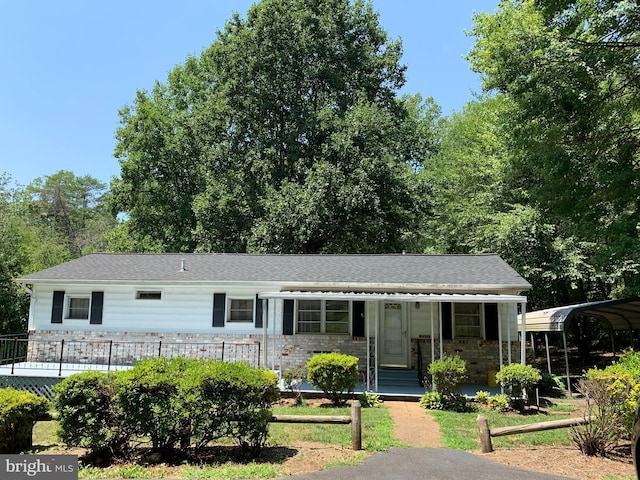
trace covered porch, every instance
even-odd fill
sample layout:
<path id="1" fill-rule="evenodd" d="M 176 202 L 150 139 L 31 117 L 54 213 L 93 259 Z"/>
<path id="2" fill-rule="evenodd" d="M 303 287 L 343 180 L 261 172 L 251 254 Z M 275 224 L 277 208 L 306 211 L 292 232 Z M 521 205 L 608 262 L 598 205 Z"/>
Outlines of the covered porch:
<path id="1" fill-rule="evenodd" d="M 517 337 L 517 311 L 526 314 L 526 297 L 518 295 L 477 293 L 473 294 L 365 292 L 329 291 L 295 291 L 261 292 L 258 297 L 268 301 L 270 307 L 263 309 L 263 364 L 279 372 L 305 364 L 300 360 L 294 365 L 290 359 L 295 356 L 294 348 L 306 349 L 309 359 L 312 354 L 332 351 L 356 355 L 360 360 L 361 390 L 389 394 L 404 394 L 422 395 L 428 387 L 428 368 L 430 363 L 448 354 L 459 354 L 474 369 L 468 390 L 472 391 L 497 389 L 490 378 L 504 365 L 519 361 L 524 363 L 525 336 Z M 282 324 L 277 321 L 284 313 L 283 302 L 290 302 L 289 315 L 295 317 L 297 301 L 350 301 L 353 310 L 359 307 L 363 325 L 357 326 L 355 317 L 350 340 L 356 346 L 350 346 L 344 335 L 317 335 L 298 332 L 293 321 L 293 328 L 288 335 L 283 335 Z M 389 371 L 399 376 L 406 372 L 415 382 L 396 385 L 390 382 Z M 474 305 L 476 310 L 465 308 Z"/>

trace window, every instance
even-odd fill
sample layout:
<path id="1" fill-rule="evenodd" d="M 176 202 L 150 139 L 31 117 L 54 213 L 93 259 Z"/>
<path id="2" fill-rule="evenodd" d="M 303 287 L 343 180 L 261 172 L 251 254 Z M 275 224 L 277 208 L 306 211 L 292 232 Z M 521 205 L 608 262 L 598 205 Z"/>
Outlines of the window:
<path id="1" fill-rule="evenodd" d="M 71 297 L 67 297 L 67 310 L 65 318 L 70 319 L 81 319 L 85 320 L 89 318 L 90 298 L 88 297 L 73 297 L 69 296 Z"/>
<path id="2" fill-rule="evenodd" d="M 481 338 L 481 304 L 477 303 L 456 303 L 454 306 L 454 314 L 455 338 Z"/>
<path id="3" fill-rule="evenodd" d="M 161 291 L 136 291 L 136 299 L 147 300 L 161 300 Z"/>
<path id="4" fill-rule="evenodd" d="M 229 300 L 228 313 L 228 322 L 253 322 L 254 312 L 254 298 L 244 299 L 233 298 Z"/>
<path id="5" fill-rule="evenodd" d="M 350 305 L 349 301 L 333 300 L 298 300 L 297 319 L 297 333 L 304 333 L 349 334 Z"/>

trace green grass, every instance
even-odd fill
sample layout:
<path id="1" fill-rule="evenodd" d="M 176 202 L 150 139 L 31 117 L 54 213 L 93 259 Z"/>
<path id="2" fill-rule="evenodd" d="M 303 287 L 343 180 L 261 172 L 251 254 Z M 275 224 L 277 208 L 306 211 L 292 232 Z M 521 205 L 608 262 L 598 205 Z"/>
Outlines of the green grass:
<path id="1" fill-rule="evenodd" d="M 351 426 L 342 424 L 284 424 L 274 423 L 269 426 L 270 442 L 279 445 L 289 445 L 301 441 L 306 441 L 340 445 L 349 448 L 351 444 Z M 394 446 L 402 446 L 403 444 L 394 439 L 393 433 L 394 423 L 386 407 L 361 409 L 362 437 L 363 449 L 370 451 L 382 451 Z M 308 406 L 274 407 L 273 415 L 327 415 L 350 416 L 351 412 L 350 407 L 326 407 L 320 408 Z"/>
<path id="2" fill-rule="evenodd" d="M 445 447 L 465 450 L 474 450 L 480 447 L 477 429 L 477 421 L 478 413 L 459 413 L 440 411 L 429 412 L 439 425 L 443 443 Z M 559 445 L 571 445 L 570 433 L 569 429 L 558 429 L 546 431 L 492 438 L 493 448 L 506 448 L 524 446 Z M 507 415 L 489 410 L 482 410 L 481 413 L 487 417 L 490 428 L 504 427 L 562 419 L 567 419 L 566 415 L 553 414 L 549 415 L 540 414 L 526 415 Z"/>

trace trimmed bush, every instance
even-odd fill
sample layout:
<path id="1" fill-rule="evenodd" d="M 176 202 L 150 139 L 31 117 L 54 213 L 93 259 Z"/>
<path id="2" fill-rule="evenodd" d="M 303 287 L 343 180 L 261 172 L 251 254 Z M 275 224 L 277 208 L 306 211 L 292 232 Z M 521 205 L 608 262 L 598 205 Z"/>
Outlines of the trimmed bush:
<path id="1" fill-rule="evenodd" d="M 101 372 L 84 372 L 67 377 L 54 387 L 54 406 L 59 416 L 58 437 L 68 446 L 88 448 L 91 454 L 103 457 L 110 457 L 125 450 L 131 435 L 129 431 L 122 426 L 122 415 L 118 404 L 115 400 L 117 390 L 116 383 L 116 374 L 109 374 Z"/>
<path id="2" fill-rule="evenodd" d="M 434 361 L 429 365 L 429 372 L 432 377 L 432 382 L 435 390 L 445 399 L 460 396 L 461 388 L 464 381 L 467 377 L 466 370 L 466 362 L 457 355 L 452 355 L 445 354 L 442 359 Z"/>
<path id="3" fill-rule="evenodd" d="M 206 445 L 210 441 L 223 437 L 233 438 L 246 451 L 255 456 L 265 445 L 268 433 L 268 425 L 272 417 L 271 407 L 280 397 L 277 375 L 273 371 L 256 369 L 244 363 L 228 363 L 217 361 L 207 361 L 199 367 L 199 384 L 193 386 L 185 391 L 191 416 L 192 432 L 197 447 Z"/>
<path id="4" fill-rule="evenodd" d="M 308 374 L 307 379 L 311 385 L 321 390 L 330 398 L 334 405 L 343 405 L 345 402 L 345 393 L 353 393 L 358 379 L 358 358 L 353 356 L 337 353 L 325 353 L 313 356 L 308 362 L 306 366 Z"/>
<path id="5" fill-rule="evenodd" d="M 542 379 L 539 369 L 533 367 L 529 365 L 518 364 L 504 365 L 496 375 L 496 382 L 503 387 L 510 398 L 512 407 L 519 410 L 523 409 L 527 392 Z"/>
<path id="6" fill-rule="evenodd" d="M 244 363 L 229 363 L 221 361 L 205 360 L 153 358 L 138 362 L 133 369 L 123 373 L 119 380 L 118 400 L 124 414 L 124 422 L 136 435 L 150 437 L 154 450 L 169 451 L 179 446 L 182 450 L 192 445 L 197 449 L 216 439 L 227 437 L 235 439 L 242 448 L 255 456 L 266 442 L 269 422 L 271 418 L 271 406 L 280 396 L 275 372 L 255 369 Z"/>
<path id="7" fill-rule="evenodd" d="M 31 449 L 32 445 L 32 431 L 37 418 L 45 415 L 49 411 L 50 402 L 44 398 L 28 392 L 20 391 L 10 388 L 0 389 L 0 453 L 15 454 Z"/>

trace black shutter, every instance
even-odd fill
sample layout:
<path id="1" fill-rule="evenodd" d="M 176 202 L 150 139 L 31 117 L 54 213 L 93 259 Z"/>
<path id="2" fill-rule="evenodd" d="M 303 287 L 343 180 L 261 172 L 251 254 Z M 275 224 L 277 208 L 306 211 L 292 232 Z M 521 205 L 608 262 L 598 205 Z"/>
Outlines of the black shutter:
<path id="1" fill-rule="evenodd" d="M 284 299 L 283 324 L 283 335 L 293 335 L 294 331 L 294 300 L 290 299 Z"/>
<path id="2" fill-rule="evenodd" d="M 451 302 L 444 302 L 441 304 L 442 316 L 442 339 L 453 339 L 452 316 L 452 306 Z"/>
<path id="3" fill-rule="evenodd" d="M 498 305 L 494 303 L 489 303 L 484 305 L 485 330 L 486 340 L 499 340 L 499 332 Z"/>
<path id="4" fill-rule="evenodd" d="M 357 337 L 365 337 L 365 301 L 354 301 L 352 305 L 352 336 Z"/>
<path id="5" fill-rule="evenodd" d="M 262 328 L 263 326 L 263 304 L 266 300 L 259 299 L 257 293 L 256 295 L 256 299 L 255 300 L 256 304 L 255 313 L 256 311 L 255 323 L 255 327 L 258 328 Z"/>
<path id="6" fill-rule="evenodd" d="M 51 323 L 62 323 L 63 319 L 64 299 L 65 291 L 53 291 L 53 299 L 51 319 Z"/>
<path id="7" fill-rule="evenodd" d="M 91 324 L 102 324 L 103 303 L 104 297 L 104 292 L 96 291 L 97 292 L 92 292 L 91 297 L 90 323 Z"/>
<path id="8" fill-rule="evenodd" d="M 215 293 L 213 297 L 213 312 L 212 327 L 225 327 L 225 312 L 226 294 L 220 293 Z"/>

